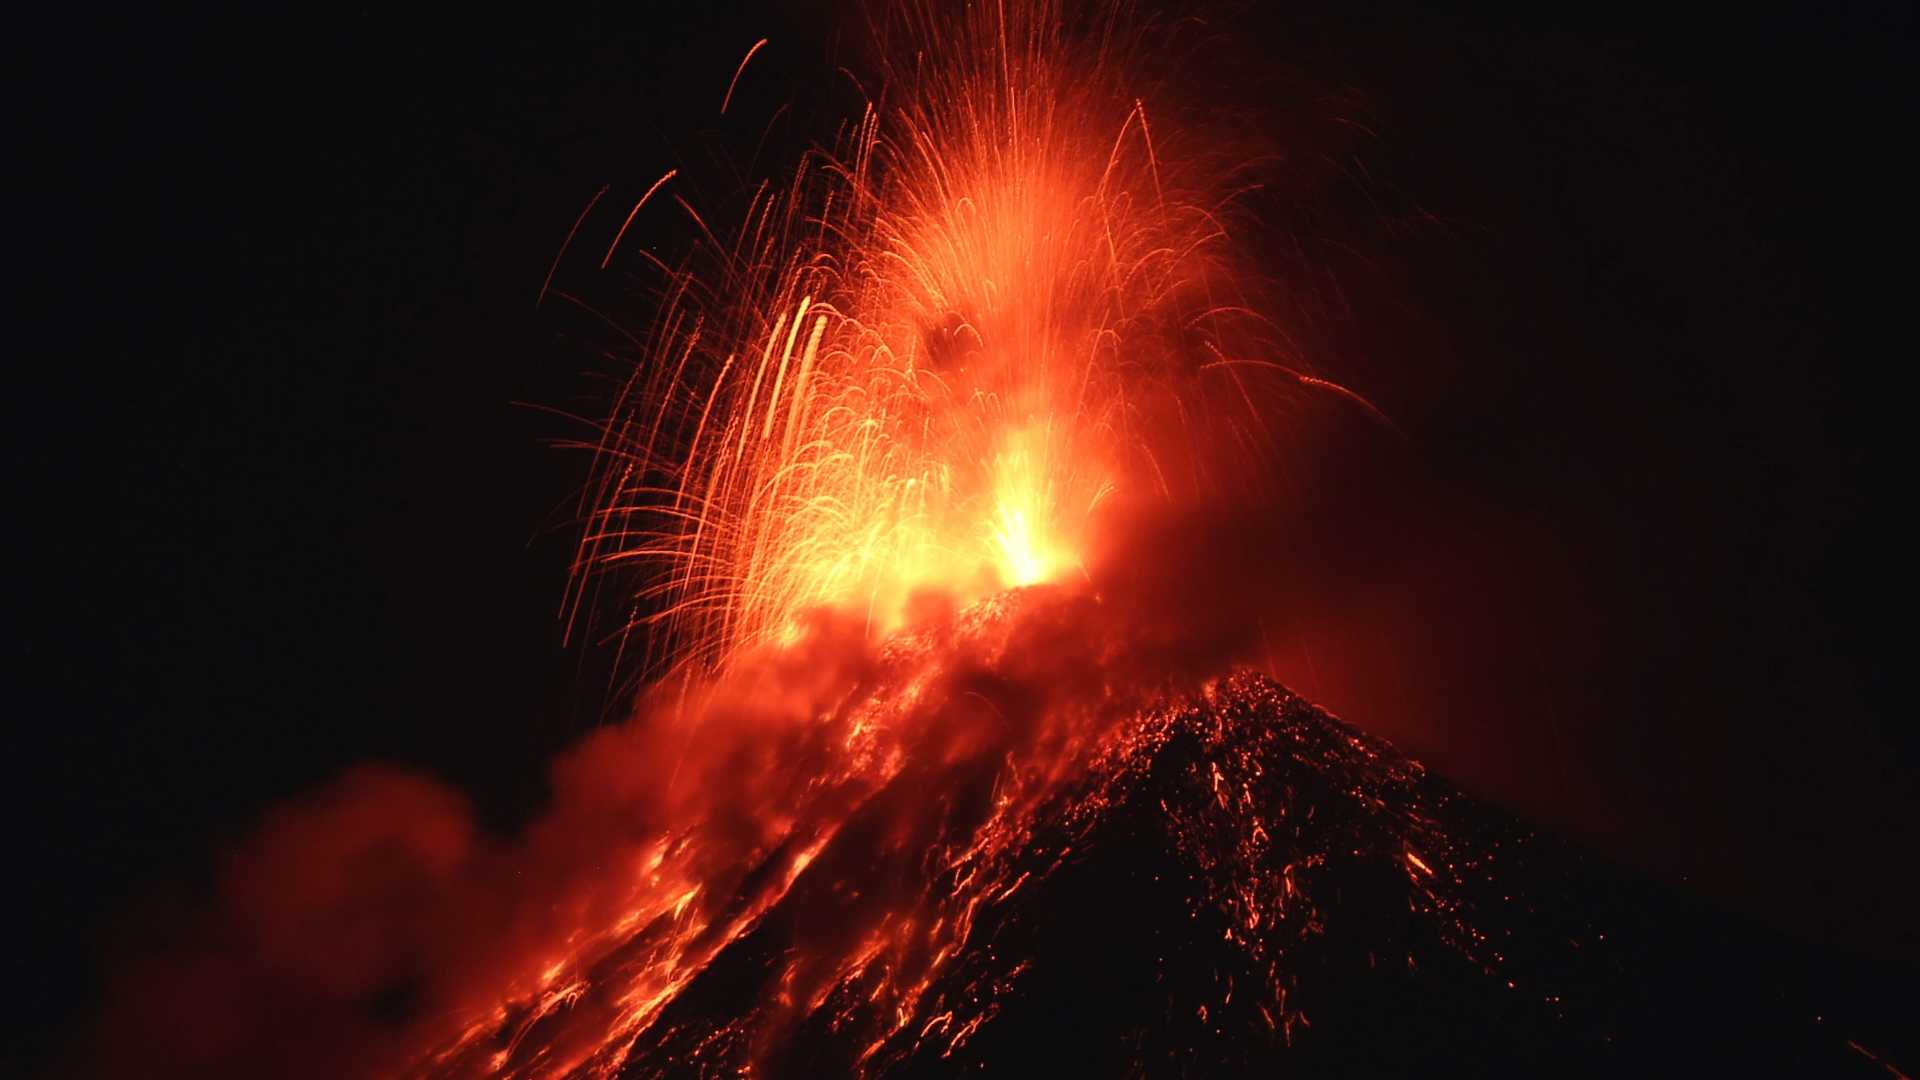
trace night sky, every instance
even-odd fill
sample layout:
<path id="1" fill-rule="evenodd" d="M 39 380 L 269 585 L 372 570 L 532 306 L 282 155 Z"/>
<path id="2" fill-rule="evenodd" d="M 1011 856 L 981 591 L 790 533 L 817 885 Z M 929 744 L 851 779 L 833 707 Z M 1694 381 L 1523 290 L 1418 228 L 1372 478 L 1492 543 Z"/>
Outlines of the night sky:
<path id="1" fill-rule="evenodd" d="M 565 302 L 534 300 L 573 219 L 604 184 L 607 201 L 583 229 L 601 243 L 654 177 L 682 166 L 691 202 L 725 205 L 731 176 L 786 172 L 797 149 L 832 136 L 834 20 L 811 4 L 568 17 L 531 9 L 426 21 L 350 10 L 244 20 L 94 17 L 17 39 L 22 168 L 14 294 L 29 331 L 14 347 L 11 440 L 16 602 L 11 893 L 26 910 L 7 955 L 32 1047 L 84 1010 L 112 957 L 204 887 L 219 854 L 273 805 L 369 758 L 415 765 L 466 789 L 488 823 L 506 830 L 541 805 L 544 760 L 612 710 L 604 654 L 562 645 L 557 615 L 571 551 L 568 518 L 588 461 L 549 444 L 583 431 L 554 412 L 604 409 L 619 338 Z M 1269 195 L 1311 202 L 1276 215 L 1324 271 L 1302 339 L 1408 432 L 1388 532 L 1455 536 L 1474 570 L 1411 562 L 1384 542 L 1325 577 L 1301 609 L 1345 608 L 1317 641 L 1347 659 L 1301 689 L 1480 792 L 1741 919 L 1891 971 L 1920 968 L 1911 902 L 1920 747 L 1897 692 L 1907 546 L 1894 456 L 1905 429 L 1913 176 L 1899 159 L 1915 125 L 1911 9 L 1864 3 L 1682 25 L 1665 6 L 1506 20 L 1394 8 L 1246 13 L 1221 22 L 1274 86 L 1313 91 L 1269 115 L 1301 116 L 1339 175 Z M 579 251 L 555 279 L 645 326 L 646 279 L 593 274 Z M 631 240 L 670 255 L 686 226 L 667 214 L 638 220 Z M 742 53 L 767 37 L 723 121 L 718 100 Z"/>

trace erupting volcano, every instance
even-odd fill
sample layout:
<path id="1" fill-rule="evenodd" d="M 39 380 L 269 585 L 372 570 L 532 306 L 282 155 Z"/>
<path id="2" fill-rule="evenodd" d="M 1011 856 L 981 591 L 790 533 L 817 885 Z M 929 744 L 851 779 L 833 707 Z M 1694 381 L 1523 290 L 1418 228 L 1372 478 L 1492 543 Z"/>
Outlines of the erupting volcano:
<path id="1" fill-rule="evenodd" d="M 1150 1075 L 1546 1068 L 1860 1066 L 1869 1059 L 1771 984 L 1702 982 L 1751 962 L 1685 944 L 1687 915 L 1428 774 L 1415 762 L 1287 691 L 1258 665 L 1275 551 L 1241 513 L 1295 484 L 1306 415 L 1333 416 L 1370 439 L 1401 438 L 1384 413 L 1303 354 L 1276 313 L 1284 285 L 1241 245 L 1259 226 L 1241 206 L 1269 156 L 1180 97 L 1185 29 L 1101 6 L 992 0 L 888 9 L 867 24 L 871 61 L 850 77 L 867 103 L 826 147 L 752 188 L 734 221 L 719 220 L 668 173 L 614 213 L 606 247 L 571 235 L 556 267 L 582 258 L 659 282 L 653 316 L 633 341 L 632 372 L 596 428 L 565 622 L 573 639 L 610 644 L 643 684 L 630 715 L 590 736 L 556 765 L 553 809 L 511 844 L 483 840 L 445 791 L 369 770 L 273 820 L 230 872 L 228 949 L 152 975 L 152 986 L 228 987 L 242 1034 L 186 1038 L 171 1064 L 255 1062 L 283 1073 L 535 1077 L 943 1075 L 980 1071 Z M 665 263 L 634 242 L 649 206 L 684 219 L 692 252 Z M 249 1001 L 260 987 L 297 984 L 309 1005 L 289 1013 Z M 758 45 L 710 104 L 731 109 Z M 290 877 L 308 884 L 293 903 L 262 900 Z M 264 940 L 300 942 L 263 961 L 250 959 Z M 157 1031 L 179 1018 L 150 1008 L 135 1021 Z M 541 297 L 573 298 L 551 274 Z"/>
<path id="2" fill-rule="evenodd" d="M 535 999 L 505 1051 L 480 1037 L 505 1020 L 494 1014 L 434 1060 L 487 1070 L 615 1069 L 718 959 L 829 873 L 829 925 L 810 925 L 717 1059 L 748 1065 L 827 1010 L 872 1039 L 850 1065 L 879 1065 L 908 1027 L 950 1029 L 954 1047 L 979 1023 L 929 991 L 969 949 L 975 911 L 1031 875 L 1013 874 L 1043 810 L 1140 737 L 1140 724 L 1204 671 L 1175 658 L 1191 648 L 1215 665 L 1233 659 L 1242 611 L 1219 590 L 1201 619 L 1174 616 L 1136 583 L 1161 579 L 1137 561 L 1166 558 L 1127 538 L 1140 521 L 1267 490 L 1289 400 L 1303 392 L 1363 398 L 1304 371 L 1260 309 L 1260 274 L 1234 245 L 1235 196 L 1254 170 L 1185 122 L 1176 101 L 1152 103 L 1151 29 L 1116 11 L 1025 3 L 896 9 L 876 24 L 872 96 L 834 150 L 812 153 L 786 182 L 760 184 L 738 229 L 723 240 L 683 201 L 704 242 L 668 279 L 642 358 L 599 437 L 569 618 L 640 638 L 654 682 L 620 760 L 647 772 L 644 841 L 621 872 L 630 893 L 512 980 Z M 627 225 L 649 200 L 670 197 L 671 172 L 642 193 L 601 263 L 620 257 Z"/>

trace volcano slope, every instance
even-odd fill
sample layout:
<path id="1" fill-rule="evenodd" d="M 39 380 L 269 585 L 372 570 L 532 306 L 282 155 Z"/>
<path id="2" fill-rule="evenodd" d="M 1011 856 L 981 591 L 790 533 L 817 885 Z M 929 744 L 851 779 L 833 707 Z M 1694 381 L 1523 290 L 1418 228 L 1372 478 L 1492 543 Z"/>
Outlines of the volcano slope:
<path id="1" fill-rule="evenodd" d="M 1243 671 L 1167 695 L 1084 745 L 1081 761 L 1043 786 L 1010 781 L 1018 754 L 1003 726 L 988 737 L 951 727 L 916 744 L 916 759 L 856 801 L 805 858 L 786 845 L 743 873 L 731 901 L 735 928 L 645 1021 L 608 1040 L 604 1019 L 623 1010 L 619 991 L 652 956 L 647 929 L 590 964 L 562 1004 L 512 1009 L 493 1032 L 436 1056 L 428 1072 L 611 1075 L 940 1076 L 974 1073 L 1107 1076 L 1537 1074 L 1721 1073 L 1888 1076 L 1886 1030 L 1847 1010 L 1867 1000 L 1860 984 L 1759 931 L 1739 929 L 1463 794 L 1413 761 L 1258 675 Z M 1004 706 L 1014 682 L 962 691 Z"/>

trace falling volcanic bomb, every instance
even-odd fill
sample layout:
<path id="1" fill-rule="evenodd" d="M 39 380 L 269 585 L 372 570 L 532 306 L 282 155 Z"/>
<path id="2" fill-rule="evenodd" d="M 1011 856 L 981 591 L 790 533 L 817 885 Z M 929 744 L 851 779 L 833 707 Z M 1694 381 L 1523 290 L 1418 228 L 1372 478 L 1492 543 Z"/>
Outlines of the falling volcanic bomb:
<path id="1" fill-rule="evenodd" d="M 1210 1075 L 1259 1067 L 1402 1069 L 1444 1061 L 1517 1071 L 1590 1053 L 1605 1068 L 1644 1061 L 1671 1026 L 1628 985 L 1640 957 L 1597 923 L 1582 862 L 1426 775 L 1417 765 L 1237 665 L 1256 655 L 1261 613 L 1284 601 L 1268 535 L 1240 511 L 1270 498 L 1288 466 L 1289 419 L 1316 402 L 1389 432 L 1366 399 L 1312 371 L 1266 314 L 1270 287 L 1233 239 L 1255 160 L 1170 91 L 1183 36 L 1124 11 L 1036 2 L 894 7 L 875 20 L 866 105 L 837 144 L 754 189 L 737 227 L 708 222 L 665 175 L 628 210 L 599 264 L 652 259 L 623 241 L 643 206 L 668 199 L 686 211 L 698 245 L 682 264 L 655 264 L 666 285 L 632 374 L 598 431 L 567 618 L 570 630 L 610 636 L 648 676 L 631 719 L 593 734 L 554 766 L 554 807 L 511 844 L 484 839 L 453 794 L 413 777 L 368 769 L 277 815 L 232 859 L 205 932 L 135 972 L 115 1029 L 141 1071 L 247 1070 L 285 1075 L 572 1076 L 942 1074 L 984 1067 Z M 1732 997 L 1782 1017 L 1770 1041 L 1699 1032 L 1701 1062 L 1864 1061 L 1775 1001 Z"/>

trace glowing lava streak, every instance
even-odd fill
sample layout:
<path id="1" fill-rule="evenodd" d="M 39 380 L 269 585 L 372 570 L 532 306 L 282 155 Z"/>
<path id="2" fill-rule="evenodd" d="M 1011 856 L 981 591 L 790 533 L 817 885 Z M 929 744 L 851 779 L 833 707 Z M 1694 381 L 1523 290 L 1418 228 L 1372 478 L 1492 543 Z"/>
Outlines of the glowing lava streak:
<path id="1" fill-rule="evenodd" d="M 1221 389 L 1244 401 L 1245 347 L 1248 305 L 1227 268 L 1222 211 L 1231 199 L 1229 170 L 1149 127 L 1147 107 L 1126 83 L 1137 46 L 1109 15 L 1076 21 L 1041 3 L 907 11 L 883 28 L 882 89 L 835 151 L 810 153 L 788 183 L 759 187 L 739 232 L 723 242 L 700 221 L 701 248 L 671 276 L 643 358 L 600 437 L 600 467 L 587 493 L 572 612 L 589 605 L 589 577 L 612 569 L 636 571 L 639 585 L 622 589 L 621 631 L 645 630 L 655 667 L 719 668 L 743 647 L 792 639 L 806 610 L 826 606 L 860 610 L 875 635 L 894 628 L 913 592 L 934 588 L 963 601 L 1072 574 L 1094 509 L 1109 491 L 1172 492 L 1199 482 L 1194 470 L 1171 467 L 1141 433 L 1151 423 L 1191 424 Z M 1241 416 L 1219 426 L 1255 432 L 1260 418 Z"/>

